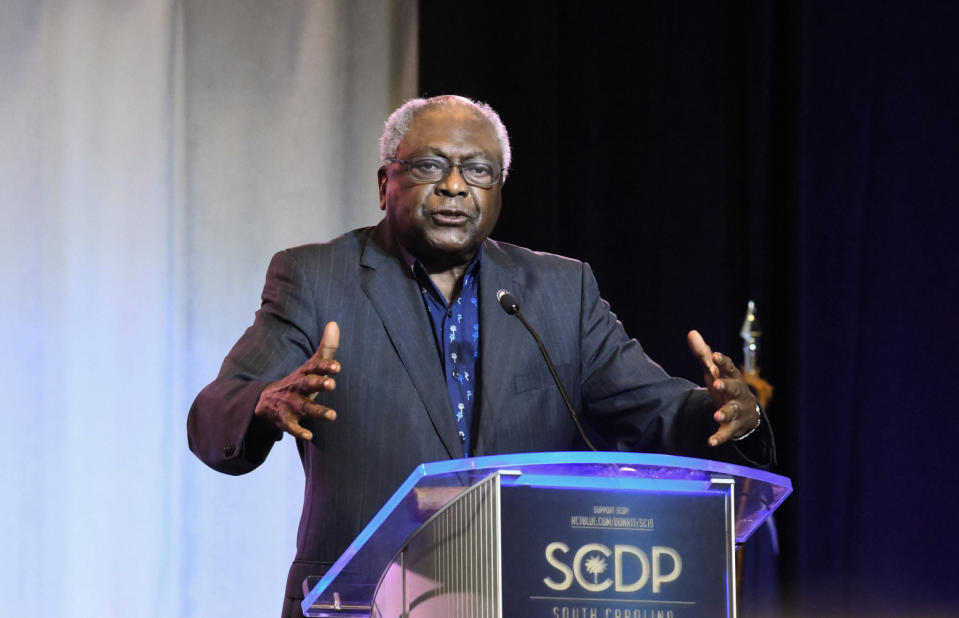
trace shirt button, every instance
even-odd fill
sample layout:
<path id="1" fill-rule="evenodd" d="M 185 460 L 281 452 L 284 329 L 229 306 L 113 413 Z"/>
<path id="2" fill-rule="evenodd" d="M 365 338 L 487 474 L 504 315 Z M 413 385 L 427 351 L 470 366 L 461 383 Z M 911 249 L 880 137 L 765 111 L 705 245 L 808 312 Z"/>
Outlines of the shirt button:
<path id="1" fill-rule="evenodd" d="M 461 441 L 461 442 L 465 442 L 465 434 L 463 431 L 459 431 L 458 434 Z"/>
<path id="2" fill-rule="evenodd" d="M 228 442 L 224 448 L 223 453 L 225 457 L 231 457 L 235 452 L 235 447 L 232 442 Z"/>

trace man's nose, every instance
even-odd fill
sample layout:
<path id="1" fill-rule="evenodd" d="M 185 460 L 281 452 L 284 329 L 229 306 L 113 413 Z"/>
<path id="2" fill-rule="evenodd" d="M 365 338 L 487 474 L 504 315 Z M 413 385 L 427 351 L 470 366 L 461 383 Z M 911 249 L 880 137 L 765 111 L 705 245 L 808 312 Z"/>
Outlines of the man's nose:
<path id="1" fill-rule="evenodd" d="M 436 189 L 441 195 L 453 197 L 459 196 L 464 197 L 469 194 L 468 185 L 462 175 L 459 166 L 451 166 L 449 171 L 441 180 L 436 183 Z"/>

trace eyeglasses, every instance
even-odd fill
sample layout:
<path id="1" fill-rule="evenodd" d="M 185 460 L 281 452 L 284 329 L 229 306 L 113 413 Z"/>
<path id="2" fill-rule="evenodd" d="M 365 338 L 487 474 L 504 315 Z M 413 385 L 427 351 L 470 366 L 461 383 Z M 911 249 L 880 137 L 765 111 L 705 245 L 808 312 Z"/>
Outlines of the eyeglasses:
<path id="1" fill-rule="evenodd" d="M 453 163 L 444 157 L 434 156 L 423 156 L 405 160 L 393 158 L 386 158 L 386 162 L 397 163 L 405 166 L 413 180 L 420 183 L 433 183 L 438 182 L 447 176 L 453 167 L 459 167 L 463 179 L 470 185 L 482 188 L 490 188 L 498 182 L 502 173 L 501 168 L 486 160 L 475 160 L 458 163 Z"/>

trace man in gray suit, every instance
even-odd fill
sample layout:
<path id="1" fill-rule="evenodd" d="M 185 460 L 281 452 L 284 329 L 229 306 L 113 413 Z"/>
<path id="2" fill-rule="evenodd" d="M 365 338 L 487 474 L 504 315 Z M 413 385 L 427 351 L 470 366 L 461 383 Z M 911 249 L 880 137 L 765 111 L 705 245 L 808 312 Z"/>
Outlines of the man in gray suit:
<path id="1" fill-rule="evenodd" d="M 288 578 L 284 616 L 299 616 L 303 578 L 324 572 L 417 464 L 427 461 L 504 453 L 579 449 L 585 446 L 535 345 L 518 320 L 501 309 L 495 293 L 506 288 L 522 303 L 527 319 L 538 328 L 590 439 L 602 450 L 653 451 L 767 464 L 772 461 L 772 439 L 754 398 L 730 358 L 712 352 L 696 331 L 689 333 L 689 348 L 704 366 L 706 389 L 667 375 L 624 330 L 601 297 L 589 267 L 584 263 L 489 240 L 501 209 L 501 189 L 508 173 L 511 152 L 505 128 L 492 108 L 460 97 L 445 96 L 410 101 L 390 115 L 380 144 L 384 165 L 378 171 L 380 203 L 386 217 L 375 227 L 353 231 L 330 242 L 288 249 L 273 257 L 255 321 L 226 357 L 218 377 L 197 396 L 188 418 L 189 447 L 204 462 L 223 473 L 242 474 L 258 466 L 284 432 L 293 435 L 306 472 L 306 492 L 297 541 L 297 555 Z"/>

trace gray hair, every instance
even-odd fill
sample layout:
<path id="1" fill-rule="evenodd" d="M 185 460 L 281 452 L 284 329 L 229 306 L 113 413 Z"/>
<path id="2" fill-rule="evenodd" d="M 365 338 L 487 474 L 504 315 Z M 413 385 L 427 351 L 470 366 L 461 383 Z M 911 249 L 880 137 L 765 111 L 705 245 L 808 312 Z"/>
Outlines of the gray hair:
<path id="1" fill-rule="evenodd" d="M 427 99 L 421 98 L 411 99 L 395 110 L 385 122 L 385 127 L 379 142 L 381 158 L 384 162 L 395 156 L 400 143 L 410 128 L 413 120 L 418 113 L 426 108 L 460 106 L 470 110 L 489 121 L 493 128 L 502 153 L 503 178 L 506 178 L 511 161 L 511 150 L 508 134 L 504 125 L 496 111 L 486 103 L 478 102 L 465 97 L 454 95 L 441 95 Z"/>

